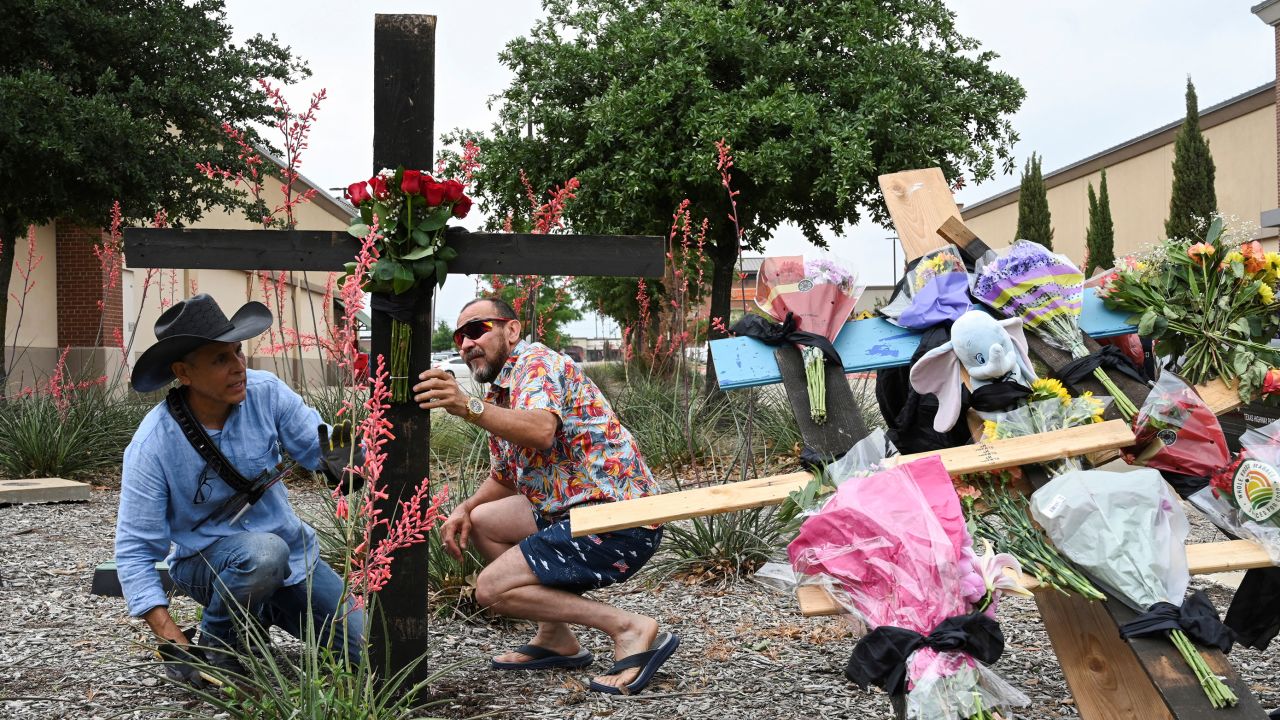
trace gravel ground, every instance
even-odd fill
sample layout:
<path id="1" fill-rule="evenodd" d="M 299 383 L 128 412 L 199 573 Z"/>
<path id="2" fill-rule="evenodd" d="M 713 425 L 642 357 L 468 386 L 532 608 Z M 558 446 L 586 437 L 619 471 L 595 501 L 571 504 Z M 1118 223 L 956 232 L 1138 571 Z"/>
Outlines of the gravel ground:
<path id="1" fill-rule="evenodd" d="M 885 695 L 858 690 L 845 680 L 841 672 L 853 643 L 853 628 L 841 619 L 802 619 L 792 597 L 750 580 L 726 588 L 670 582 L 652 590 L 635 583 L 597 593 L 599 598 L 653 615 L 682 638 L 682 645 L 644 693 L 632 698 L 610 698 L 586 692 L 584 682 L 612 661 L 606 636 L 590 630 L 581 640 L 598 658 L 591 672 L 497 673 L 486 670 L 483 659 L 529 640 L 531 624 L 473 619 L 432 620 L 432 668 L 466 660 L 478 662 L 451 670 L 433 687 L 433 697 L 448 701 L 433 712 L 458 719 L 484 713 L 501 718 L 781 718 L 822 717 L 891 718 Z M 142 622 L 127 617 L 122 600 L 89 595 L 93 566 L 111 558 L 117 492 L 97 487 L 88 503 L 0 507 L 0 718 L 153 718 L 171 715 L 162 708 L 194 707 L 189 697 L 135 667 L 148 661 L 149 633 Z M 994 669 L 1033 700 L 1023 718 L 1076 717 L 1076 711 L 1032 601 L 1012 599 L 1000 610 L 1008 648 Z M 1280 706 L 1280 661 L 1249 649 L 1236 649 L 1231 658 L 1267 707 Z M 188 599 L 176 598 L 173 607 L 181 622 L 194 622 L 196 607 Z M 1223 609 L 1230 592 L 1208 580 L 1196 579 Z M 1197 523 L 1195 541 L 1220 539 L 1211 527 Z M 314 498 L 295 491 L 296 503 L 313 507 Z"/>

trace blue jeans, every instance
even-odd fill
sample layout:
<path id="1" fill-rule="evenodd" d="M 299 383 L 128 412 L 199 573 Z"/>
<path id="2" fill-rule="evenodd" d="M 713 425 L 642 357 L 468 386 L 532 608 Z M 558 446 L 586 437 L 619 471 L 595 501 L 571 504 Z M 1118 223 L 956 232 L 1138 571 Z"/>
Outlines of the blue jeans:
<path id="1" fill-rule="evenodd" d="M 237 638 L 236 623 L 245 621 L 245 616 L 235 617 L 242 610 L 266 627 L 274 625 L 301 639 L 305 638 L 309 595 L 311 614 L 316 626 L 315 638 L 327 639 L 335 616 L 345 620 L 345 645 L 352 662 L 359 662 L 364 632 L 364 615 L 349 598 L 340 617 L 338 606 L 343 594 L 343 580 L 324 561 L 317 561 L 307 581 L 288 586 L 282 585 L 289 574 L 289 546 L 278 536 L 271 533 L 245 532 L 218 540 L 197 555 L 175 561 L 169 570 L 176 587 L 205 607 L 201 624 L 202 644 L 220 644 L 235 650 L 243 649 Z M 330 647 L 343 648 L 344 638 L 336 632 Z"/>

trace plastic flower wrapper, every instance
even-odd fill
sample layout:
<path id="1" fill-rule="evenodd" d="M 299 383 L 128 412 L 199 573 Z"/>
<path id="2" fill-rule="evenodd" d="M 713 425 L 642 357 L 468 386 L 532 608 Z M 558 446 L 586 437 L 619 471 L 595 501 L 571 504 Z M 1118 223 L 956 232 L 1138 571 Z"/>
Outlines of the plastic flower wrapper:
<path id="1" fill-rule="evenodd" d="M 1191 495 L 1188 500 L 1205 514 L 1219 527 L 1236 537 L 1253 540 L 1263 547 L 1274 564 L 1280 565 L 1280 462 L 1280 419 L 1262 428 L 1245 430 L 1240 439 L 1242 449 L 1234 462 L 1213 475 L 1209 486 Z"/>
<path id="2" fill-rule="evenodd" d="M 1051 252 L 1037 243 L 1018 239 L 1005 255 L 990 252 L 977 262 L 972 292 L 973 296 L 1002 315 L 1022 319 L 1025 327 L 1036 332 L 1048 343 L 1068 352 L 1077 360 L 1090 356 L 1078 324 L 1082 308 L 1084 278 L 1082 272 L 1065 256 Z M 1122 415 L 1127 419 L 1132 419 L 1137 410 L 1100 367 L 1095 367 L 1093 374 L 1113 396 Z"/>
<path id="3" fill-rule="evenodd" d="M 1125 462 L 1198 478 L 1206 478 L 1225 467 L 1231 461 L 1231 453 L 1217 416 L 1192 388 L 1178 376 L 1166 371 L 1162 373 L 1133 421 L 1134 444 L 1122 451 Z"/>
<path id="4" fill-rule="evenodd" d="M 1032 435 L 1100 422 L 1111 398 L 1086 393 L 1074 399 L 1060 382 L 1054 379 L 1038 379 L 1031 384 L 1032 392 L 1024 405 L 1009 411 L 979 414 L 984 420 L 982 440 L 988 441 Z M 1043 463 L 1051 477 L 1083 467 L 1079 457 L 1070 457 Z"/>
<path id="5" fill-rule="evenodd" d="M 906 717 L 934 720 L 987 719 L 1030 701 L 983 665 L 996 661 L 1003 649 L 1003 636 L 994 618 L 993 594 L 999 592 L 973 550 L 958 497 L 941 460 L 933 456 L 866 476 L 848 478 L 820 512 L 809 518 L 787 550 L 793 566 L 800 573 L 828 575 L 838 581 L 847 594 L 848 608 L 873 629 L 857 643 L 845 675 L 863 687 L 874 683 L 894 695 L 906 694 Z M 993 562 L 984 564 L 992 573 L 1003 571 Z"/>
<path id="6" fill-rule="evenodd" d="M 941 323 L 953 321 L 971 308 L 974 302 L 969 298 L 969 273 L 958 249 L 948 246 L 923 255 L 904 275 L 888 304 L 880 309 L 880 313 L 896 325 L 914 330 L 922 330 Z"/>
<path id="7" fill-rule="evenodd" d="M 849 478 L 871 475 L 884 469 L 886 458 L 898 455 L 898 451 L 888 439 L 883 429 L 876 429 L 859 441 L 846 453 L 814 474 L 809 483 L 802 489 L 791 492 L 778 510 L 778 519 L 784 525 L 784 536 L 791 536 L 798 531 L 806 518 L 818 512 L 831 498 L 835 490 Z"/>
<path id="8" fill-rule="evenodd" d="M 864 288 L 851 265 L 828 253 L 813 253 L 804 255 L 766 257 L 758 271 L 755 300 L 759 308 L 779 322 L 785 323 L 789 315 L 795 320 L 798 330 L 823 337 L 830 343 L 834 340 L 850 316 Z M 817 424 L 826 420 L 824 354 L 818 346 L 807 345 L 800 348 L 805 362 L 812 420 Z"/>
<path id="9" fill-rule="evenodd" d="M 1235 694 L 1215 676 L 1186 634 L 1227 652 L 1232 642 L 1232 633 L 1222 625 L 1210 602 L 1199 592 L 1184 600 L 1190 579 L 1184 546 L 1190 527 L 1178 498 L 1156 470 L 1142 469 L 1129 472 L 1075 471 L 1056 477 L 1032 495 L 1031 512 L 1059 550 L 1141 615 L 1120 628 L 1124 637 L 1167 634 L 1191 667 L 1214 708 L 1236 704 Z"/>

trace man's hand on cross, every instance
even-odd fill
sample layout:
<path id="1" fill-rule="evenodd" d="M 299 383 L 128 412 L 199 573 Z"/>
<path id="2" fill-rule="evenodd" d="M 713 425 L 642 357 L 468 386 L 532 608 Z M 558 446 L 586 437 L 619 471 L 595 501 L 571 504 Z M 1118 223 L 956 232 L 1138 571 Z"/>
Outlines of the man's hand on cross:
<path id="1" fill-rule="evenodd" d="M 413 387 L 414 399 L 423 410 L 442 409 L 454 416 L 465 416 L 467 412 L 467 403 L 470 397 L 453 377 L 443 370 L 437 369 L 430 369 L 419 374 L 420 382 Z"/>

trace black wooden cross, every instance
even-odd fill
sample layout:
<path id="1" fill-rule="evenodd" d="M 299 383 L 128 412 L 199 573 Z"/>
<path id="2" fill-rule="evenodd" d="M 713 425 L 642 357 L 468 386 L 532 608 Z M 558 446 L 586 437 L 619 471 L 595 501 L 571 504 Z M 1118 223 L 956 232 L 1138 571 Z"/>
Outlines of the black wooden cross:
<path id="1" fill-rule="evenodd" d="M 433 168 L 433 132 L 435 17 L 427 15 L 375 15 L 374 171 L 400 166 L 427 169 Z M 360 244 L 344 232 L 257 230 L 205 230 L 130 228 L 124 232 L 126 258 L 130 267 L 206 269 L 338 271 L 356 255 Z M 663 275 L 664 243 L 660 236 L 587 236 L 461 233 L 448 235 L 447 244 L 459 253 L 449 268 L 451 273 L 657 277 Z M 370 622 L 373 662 L 388 675 L 399 670 L 426 651 L 428 618 L 426 584 L 428 558 L 425 543 L 395 554 L 392 580 L 378 595 L 382 617 Z M 384 517 L 393 517 L 398 499 L 410 497 L 429 469 L 430 417 L 411 402 L 391 406 L 387 417 L 395 427 L 382 477 L 390 498 L 382 503 Z M 429 367 L 433 292 L 423 292 L 415 308 L 410 363 L 411 375 Z M 390 318 L 375 310 L 372 314 L 372 352 L 375 356 L 390 356 Z M 427 663 L 418 664 L 413 682 L 426 675 Z"/>

